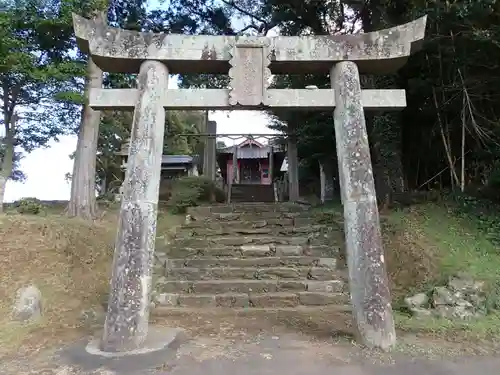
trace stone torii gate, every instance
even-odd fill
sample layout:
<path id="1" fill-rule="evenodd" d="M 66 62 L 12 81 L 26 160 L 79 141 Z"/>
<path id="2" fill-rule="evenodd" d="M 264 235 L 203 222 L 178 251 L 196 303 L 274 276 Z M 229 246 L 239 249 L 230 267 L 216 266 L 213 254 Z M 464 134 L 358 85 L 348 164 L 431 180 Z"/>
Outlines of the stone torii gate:
<path id="1" fill-rule="evenodd" d="M 425 34 L 426 17 L 400 26 L 366 34 L 298 37 L 216 36 L 198 36 L 145 33 L 114 28 L 74 15 L 73 22 L 80 49 L 90 54 L 93 60 L 104 72 L 139 73 L 137 89 L 112 89 L 92 88 L 89 93 L 90 106 L 95 109 L 134 110 L 128 161 L 116 241 L 110 295 L 104 331 L 100 345 L 101 350 L 109 352 L 123 352 L 137 349 L 143 345 L 148 334 L 149 300 L 155 241 L 160 170 L 164 133 L 165 109 L 200 109 L 223 110 L 276 108 L 334 110 L 334 122 L 344 214 L 350 290 L 354 321 L 362 342 L 369 346 L 387 348 L 395 344 L 395 332 L 382 243 L 367 133 L 365 123 L 364 110 L 397 110 L 406 107 L 405 90 L 361 90 L 359 73 L 384 74 L 395 72 L 406 63 L 408 56 L 420 48 Z M 169 73 L 230 73 L 230 88 L 223 90 L 195 89 L 167 89 Z M 301 73 L 330 73 L 332 89 L 268 89 L 271 74 Z"/>

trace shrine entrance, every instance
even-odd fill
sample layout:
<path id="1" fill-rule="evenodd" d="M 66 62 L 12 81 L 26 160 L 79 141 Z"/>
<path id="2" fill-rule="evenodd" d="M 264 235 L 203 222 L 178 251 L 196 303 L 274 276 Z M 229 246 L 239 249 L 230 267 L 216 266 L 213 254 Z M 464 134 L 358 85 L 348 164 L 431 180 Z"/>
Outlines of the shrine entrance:
<path id="1" fill-rule="evenodd" d="M 240 164 L 239 168 L 240 170 L 240 177 L 241 175 L 240 183 L 245 184 L 261 184 L 261 166 L 258 160 L 250 159 Z"/>
<path id="2" fill-rule="evenodd" d="M 364 34 L 320 36 L 235 36 L 177 35 L 145 33 L 108 27 L 103 23 L 73 15 L 73 22 L 80 49 L 90 54 L 93 61 L 105 72 L 138 73 L 138 89 L 116 89 L 90 88 L 89 104 L 93 109 L 134 110 L 127 170 L 116 243 L 112 280 L 104 331 L 100 345 L 101 351 L 122 352 L 144 347 L 148 333 L 149 301 L 156 230 L 158 196 L 165 125 L 165 109 L 197 109 L 224 110 L 247 109 L 260 110 L 272 108 L 334 111 L 332 127 L 335 131 L 342 202 L 344 211 L 345 241 L 348 262 L 349 282 L 354 324 L 359 338 L 366 346 L 386 349 L 394 346 L 396 339 L 379 219 L 364 110 L 399 110 L 406 106 L 405 90 L 361 89 L 360 74 L 391 74 L 404 66 L 410 55 L 421 48 L 426 26 L 426 17 L 397 27 Z M 167 89 L 169 75 L 186 73 L 229 74 L 230 82 L 228 89 Z M 271 74 L 330 74 L 331 89 L 270 89 Z M 288 152 L 289 195 L 292 201 L 299 200 L 297 150 L 293 129 L 289 129 Z"/>

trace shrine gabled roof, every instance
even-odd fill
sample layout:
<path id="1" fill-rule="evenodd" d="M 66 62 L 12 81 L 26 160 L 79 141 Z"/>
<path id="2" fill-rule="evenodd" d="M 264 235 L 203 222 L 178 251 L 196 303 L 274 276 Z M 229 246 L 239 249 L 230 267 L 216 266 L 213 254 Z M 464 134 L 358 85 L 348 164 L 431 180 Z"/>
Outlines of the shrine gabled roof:
<path id="1" fill-rule="evenodd" d="M 225 73 L 229 71 L 234 46 L 262 46 L 268 50 L 269 68 L 273 74 L 294 73 L 328 73 L 336 62 L 348 60 L 356 62 L 361 73 L 392 73 L 404 65 L 409 55 L 420 49 L 425 34 L 426 16 L 406 24 L 374 32 L 349 35 L 260 37 L 256 36 L 224 36 L 186 35 L 140 32 L 110 27 L 102 23 L 73 14 L 73 22 L 78 43 L 82 50 L 91 54 L 97 65 L 107 72 L 137 73 L 142 62 L 148 59 L 166 62 L 171 74 L 184 73 Z"/>

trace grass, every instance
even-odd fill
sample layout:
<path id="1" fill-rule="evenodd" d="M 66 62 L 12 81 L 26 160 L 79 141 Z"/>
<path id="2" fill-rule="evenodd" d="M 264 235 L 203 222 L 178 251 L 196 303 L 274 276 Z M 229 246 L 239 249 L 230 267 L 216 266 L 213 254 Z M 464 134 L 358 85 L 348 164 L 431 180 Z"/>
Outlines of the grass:
<path id="1" fill-rule="evenodd" d="M 418 292 L 427 291 L 433 286 L 444 285 L 450 276 L 463 275 L 486 282 L 486 290 L 490 298 L 497 298 L 500 281 L 500 249 L 491 242 L 478 228 L 473 216 L 463 217 L 457 215 L 453 206 L 439 206 L 432 204 L 429 204 L 395 212 L 390 216 L 389 225 L 396 227 L 419 228 L 411 232 L 425 236 L 426 245 L 422 250 L 430 263 L 426 266 L 418 265 L 420 271 L 427 270 L 425 274 L 416 278 L 417 289 L 406 282 L 402 282 L 396 278 L 393 282 L 399 286 L 408 285 L 407 295 Z M 500 313 L 492 313 L 487 316 L 469 321 L 462 321 L 433 318 L 419 319 L 411 318 L 404 314 L 396 314 L 396 321 L 399 328 L 403 331 L 425 333 L 446 338 L 450 340 L 497 340 L 500 336 Z M 399 251 L 408 251 L 406 248 Z"/>
<path id="2" fill-rule="evenodd" d="M 19 355 L 30 353 L 78 338 L 88 327 L 84 325 L 81 319 L 82 312 L 91 309 L 102 314 L 102 305 L 108 292 L 110 271 L 116 233 L 116 210 L 110 210 L 99 220 L 92 223 L 77 219 L 69 219 L 61 214 L 61 209 L 57 210 L 51 208 L 41 216 L 13 214 L 12 211 L 0 216 L 0 358 L 15 352 Z M 36 323 L 26 324 L 10 321 L 11 309 L 15 299 L 16 289 L 34 283 L 42 291 L 43 305 L 43 318 Z M 177 217 L 162 213 L 158 221 L 158 232 L 160 233 L 179 221 Z"/>
<path id="3" fill-rule="evenodd" d="M 486 237 L 473 214 L 459 214 L 454 203 L 445 202 L 439 205 L 430 203 L 392 211 L 381 216 L 382 230 L 390 284 L 397 327 L 403 332 L 429 335 L 458 341 L 466 339 L 489 340 L 497 340 L 500 336 L 500 313 L 494 313 L 482 318 L 469 321 L 462 321 L 431 318 L 412 318 L 406 314 L 398 311 L 403 305 L 403 298 L 420 292 L 426 292 L 435 286 L 445 285 L 451 275 L 466 275 L 476 280 L 484 281 L 494 299 L 499 292 L 498 287 L 500 283 L 500 249 Z M 325 216 L 340 217 L 341 207 L 335 206 L 321 209 L 319 214 Z"/>

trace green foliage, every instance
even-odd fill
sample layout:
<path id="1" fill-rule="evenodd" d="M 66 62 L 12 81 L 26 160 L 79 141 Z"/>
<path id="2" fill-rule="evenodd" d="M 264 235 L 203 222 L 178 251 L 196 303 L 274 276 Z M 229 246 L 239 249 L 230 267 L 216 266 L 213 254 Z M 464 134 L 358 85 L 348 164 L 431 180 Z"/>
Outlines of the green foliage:
<path id="1" fill-rule="evenodd" d="M 0 99 L 2 110 L 0 121 L 0 133 L 5 137 L 0 140 L 2 149 L 12 144 L 16 149 L 13 162 L 14 170 L 10 171 L 11 160 L 3 160 L 2 173 L 15 178 L 23 177 L 16 168 L 20 150 L 29 152 L 38 147 L 43 147 L 52 139 L 64 134 L 70 134 L 75 130 L 80 114 L 77 104 L 82 102 L 82 78 L 85 73 L 84 65 L 71 55 L 74 44 L 70 13 L 72 8 L 58 0 L 26 0 L 24 1 L 1 1 L 0 24 Z M 17 112 L 19 120 L 13 121 Z"/>
<path id="2" fill-rule="evenodd" d="M 500 204 L 499 204 L 488 199 L 483 199 L 465 194 L 456 193 L 449 196 L 456 203 L 452 208 L 455 214 L 469 221 L 481 232 L 484 237 L 496 246 L 500 246 L 500 218 L 498 214 L 500 208 Z"/>
<path id="3" fill-rule="evenodd" d="M 209 179 L 204 177 L 182 177 L 173 182 L 172 192 L 168 204 L 174 214 L 185 213 L 187 208 L 197 206 L 201 203 L 218 202 L 223 202 L 225 199 L 225 195 L 223 191 L 215 185 L 215 183 Z"/>
<path id="4" fill-rule="evenodd" d="M 202 193 L 201 188 L 197 187 L 188 187 L 184 189 L 174 189 L 168 203 L 171 208 L 171 212 L 174 214 L 181 214 L 185 213 L 188 207 L 193 207 L 199 205 L 199 197 Z"/>
<path id="5" fill-rule="evenodd" d="M 408 188 L 452 187 L 451 174 L 445 169 L 450 167 L 443 141 L 443 134 L 458 176 L 461 158 L 465 156 L 464 179 L 466 184 L 484 184 L 488 178 L 491 186 L 497 185 L 495 174 L 489 177 L 492 167 L 500 158 L 499 95 L 496 91 L 500 85 L 495 83 L 500 75 L 500 26 L 500 8 L 493 3 L 462 1 L 449 2 L 428 0 L 415 2 L 396 0 L 353 1 L 339 2 L 328 0 L 305 2 L 297 0 L 285 2 L 269 0 L 248 1 L 172 0 L 165 11 L 155 11 L 151 21 L 155 31 L 171 31 L 190 34 L 264 34 L 271 29 L 278 30 L 281 35 L 320 35 L 347 34 L 359 31 L 367 32 L 402 24 L 428 14 L 427 31 L 423 50 L 410 58 L 408 64 L 396 74 L 382 77 L 362 76 L 362 87 L 367 88 L 406 88 L 408 107 L 400 113 L 382 114 L 367 113 L 366 117 L 376 181 L 389 191 L 397 193 Z M 326 160 L 336 165 L 335 142 L 331 113 L 273 111 L 271 115 L 271 127 L 297 137 L 299 155 L 304 172 L 312 176 L 318 175 L 317 160 Z M 277 75 L 273 83 L 275 87 L 303 88 L 307 85 L 315 85 L 322 89 L 330 86 L 329 76 Z M 181 80 L 183 87 L 225 87 L 228 81 L 208 75 L 182 75 Z M 461 135 L 464 126 L 466 135 L 462 145 Z"/>
<path id="6" fill-rule="evenodd" d="M 17 212 L 21 214 L 36 215 L 37 215 L 44 211 L 44 206 L 40 200 L 36 198 L 22 198 L 21 200 L 17 201 L 14 204 L 14 208 L 15 206 Z"/>
<path id="7" fill-rule="evenodd" d="M 195 135 L 198 134 L 202 131 L 205 121 L 205 111 L 168 111 L 166 117 L 166 126 L 164 150 L 164 154 L 175 155 L 193 155 L 199 144 L 205 141 Z M 189 136 L 184 135 L 189 133 Z"/>

